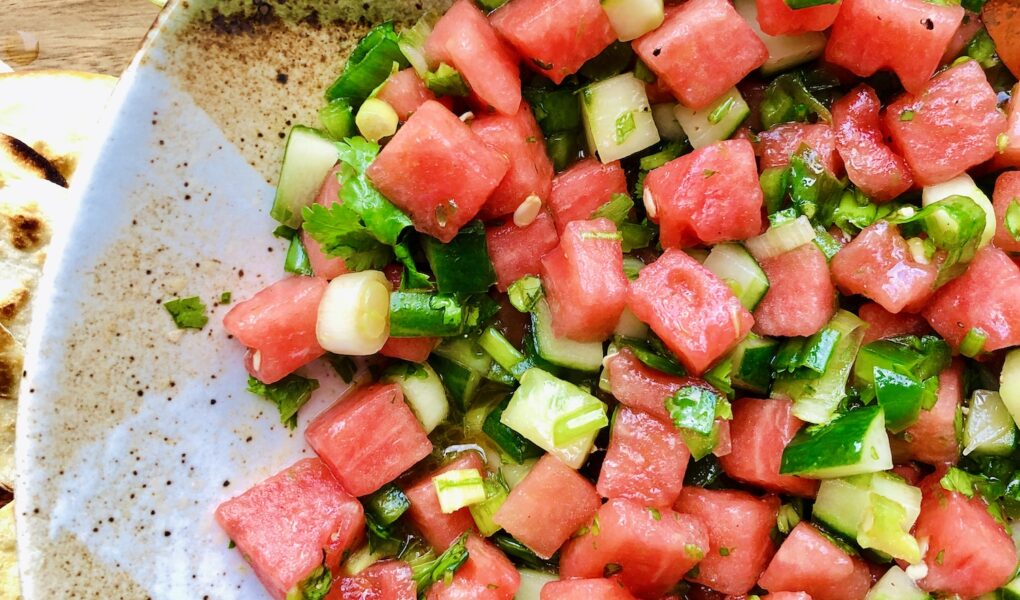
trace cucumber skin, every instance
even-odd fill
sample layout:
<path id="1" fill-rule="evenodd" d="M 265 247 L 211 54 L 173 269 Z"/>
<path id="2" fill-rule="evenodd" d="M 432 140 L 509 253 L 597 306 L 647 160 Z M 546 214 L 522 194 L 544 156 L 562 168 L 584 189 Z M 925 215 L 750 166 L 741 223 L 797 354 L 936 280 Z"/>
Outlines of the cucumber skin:
<path id="1" fill-rule="evenodd" d="M 799 433 L 784 450 L 781 463 L 780 474 L 820 477 L 824 474 L 882 459 L 882 454 L 868 457 L 864 454 L 870 450 L 864 444 L 869 433 L 879 419 L 884 434 L 884 411 L 879 406 L 871 406 L 847 413 L 825 425 L 809 428 Z M 891 458 L 888 465 L 881 469 L 869 467 L 870 471 L 859 471 L 860 473 L 884 470 L 892 467 Z M 844 476 L 839 471 L 829 477 Z"/>
<path id="2" fill-rule="evenodd" d="M 447 244 L 443 244 L 433 238 L 424 237 L 423 244 L 425 255 L 436 277 L 437 287 L 440 293 L 468 294 L 485 292 L 496 282 L 496 275 L 488 253 L 484 226 L 481 221 L 473 221 L 458 232 L 457 236 Z"/>
<path id="3" fill-rule="evenodd" d="M 320 172 L 320 168 L 315 168 L 313 174 L 308 173 L 312 170 L 307 164 L 308 152 L 302 152 L 300 158 L 295 157 L 300 151 L 294 144 L 323 144 L 315 150 L 322 150 L 322 155 L 315 157 L 323 162 L 315 167 L 323 166 L 328 160 L 327 146 L 335 149 L 335 142 L 317 129 L 301 126 L 294 126 L 289 134 L 283 159 L 278 183 L 270 216 L 281 223 L 295 229 L 301 226 L 302 221 L 301 210 L 314 201 L 322 182 L 339 157 L 339 153 L 334 157 L 331 164 Z M 300 141 L 307 138 L 305 143 Z"/>

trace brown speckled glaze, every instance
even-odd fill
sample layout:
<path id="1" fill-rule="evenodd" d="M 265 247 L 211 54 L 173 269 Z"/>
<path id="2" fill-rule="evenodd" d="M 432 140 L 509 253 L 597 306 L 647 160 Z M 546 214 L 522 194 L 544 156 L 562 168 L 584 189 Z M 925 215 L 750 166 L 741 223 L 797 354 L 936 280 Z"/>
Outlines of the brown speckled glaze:
<path id="1" fill-rule="evenodd" d="M 323 88 L 332 81 L 360 33 L 383 18 L 414 19 L 423 9 L 440 10 L 443 3 L 275 1 L 254 3 L 179 0 L 165 9 L 115 94 L 100 146 L 84 160 L 75 179 L 80 206 L 68 237 L 55 241 L 40 288 L 42 296 L 28 350 L 18 425 L 18 513 L 19 553 L 26 598 L 263 598 L 261 588 L 210 516 L 217 504 L 310 452 L 301 438 L 280 425 L 275 408 L 246 393 L 241 350 L 219 325 L 228 307 L 215 303 L 226 290 L 238 301 L 282 276 L 283 243 L 272 238 L 268 213 L 285 134 L 291 124 L 315 124 Z M 200 332 L 176 331 L 161 304 L 172 297 L 199 295 L 209 308 L 210 324 Z M 344 386 L 326 368 L 310 370 L 324 384 L 301 414 L 302 424 L 337 397 Z"/>

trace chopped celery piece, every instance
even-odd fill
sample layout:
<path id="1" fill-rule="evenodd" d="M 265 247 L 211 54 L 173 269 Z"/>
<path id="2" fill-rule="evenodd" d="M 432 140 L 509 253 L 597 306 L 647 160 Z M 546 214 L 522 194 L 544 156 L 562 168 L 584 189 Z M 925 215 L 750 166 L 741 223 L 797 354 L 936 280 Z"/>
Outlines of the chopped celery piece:
<path id="1" fill-rule="evenodd" d="M 535 305 L 532 314 L 532 322 L 535 345 L 539 356 L 553 365 L 593 373 L 598 371 L 601 366 L 603 355 L 602 342 L 580 342 L 557 336 L 552 327 L 552 316 L 547 303 L 544 299 L 539 299 Z"/>
<path id="2" fill-rule="evenodd" d="M 326 176 L 337 162 L 339 155 L 335 142 L 323 133 L 314 129 L 302 126 L 296 126 L 291 129 L 287 142 L 271 214 L 274 219 L 289 227 L 298 228 L 302 222 L 302 209 L 313 202 Z"/>
<path id="3" fill-rule="evenodd" d="M 884 413 L 880 406 L 872 406 L 858 409 L 840 416 L 827 424 L 809 427 L 799 432 L 783 452 L 780 473 L 815 478 L 832 478 L 883 471 L 892 468 L 891 452 L 885 426 Z"/>
<path id="4" fill-rule="evenodd" d="M 738 243 L 722 243 L 714 246 L 703 264 L 710 271 L 727 284 L 744 307 L 749 310 L 753 310 L 764 296 L 769 288 L 769 282 L 765 273 L 747 250 Z"/>
<path id="5" fill-rule="evenodd" d="M 988 244 L 994 236 L 997 224 L 994 208 L 989 198 L 976 184 L 970 176 L 965 173 L 942 183 L 924 187 L 922 191 L 922 205 L 926 207 L 936 202 L 954 196 L 962 196 L 970 198 L 984 211 L 985 219 L 985 226 L 980 238 L 978 249 Z"/>
<path id="6" fill-rule="evenodd" d="M 410 507 L 410 501 L 400 488 L 393 484 L 388 484 L 365 499 L 366 507 L 381 525 L 387 526 L 398 520 Z"/>
<path id="7" fill-rule="evenodd" d="M 543 294 L 542 282 L 539 278 L 531 275 L 527 275 L 519 279 L 509 286 L 507 292 L 511 303 L 519 312 L 528 313 L 532 311 L 538 301 L 542 298 Z"/>
<path id="8" fill-rule="evenodd" d="M 719 441 L 719 425 L 717 421 L 713 426 L 709 434 L 703 434 L 690 429 L 682 429 L 680 432 L 685 445 L 688 447 L 692 457 L 695 461 L 700 461 L 714 451 Z"/>
<path id="9" fill-rule="evenodd" d="M 488 474 L 484 482 L 485 500 L 468 506 L 470 512 L 477 528 L 484 537 L 489 537 L 502 528 L 492 520 L 495 514 L 504 503 L 509 493 L 509 488 L 499 473 Z"/>
<path id="10" fill-rule="evenodd" d="M 319 110 L 319 119 L 325 130 L 334 140 L 341 140 L 347 138 L 354 134 L 355 128 L 354 111 L 349 100 L 345 98 L 339 98 L 330 102 Z"/>
<path id="11" fill-rule="evenodd" d="M 827 363 L 824 373 L 817 375 L 807 372 L 784 373 L 778 376 L 772 387 L 771 397 L 789 399 L 794 402 L 793 414 L 802 420 L 812 423 L 824 423 L 830 420 L 844 397 L 847 381 L 865 331 L 864 322 L 854 315 L 844 310 L 839 310 L 826 327 L 839 333 L 839 338 Z"/>
<path id="12" fill-rule="evenodd" d="M 634 154 L 659 142 L 660 138 L 653 119 L 644 84 L 631 73 L 623 74 L 591 84 L 581 91 L 581 110 L 590 149 L 597 154 L 602 163 L 609 163 Z"/>
<path id="13" fill-rule="evenodd" d="M 467 506 L 486 501 L 486 492 L 482 476 L 477 469 L 456 469 L 447 471 L 433 477 L 433 482 L 438 498 L 441 510 L 445 514 L 449 514 Z"/>
<path id="14" fill-rule="evenodd" d="M 719 98 L 706 107 L 698 110 L 693 110 L 680 104 L 675 106 L 675 117 L 681 126 L 693 148 L 698 149 L 719 141 L 728 139 L 747 117 L 750 113 L 750 109 L 738 90 L 734 87 Z"/>
<path id="15" fill-rule="evenodd" d="M 393 70 L 410 66 L 398 44 L 398 37 L 391 21 L 376 26 L 363 37 L 349 58 L 340 76 L 326 91 L 326 98 L 331 101 L 340 98 L 348 98 L 355 104 L 359 104 L 371 95 L 373 91 L 389 77 Z"/>
<path id="16" fill-rule="evenodd" d="M 1020 426 L 1020 349 L 1013 349 L 1006 355 L 1000 375 L 1000 398 L 1016 423 Z"/>
<path id="17" fill-rule="evenodd" d="M 902 569 L 894 564 L 871 589 L 864 600 L 929 600 L 930 596 L 918 587 L 915 581 Z"/>
<path id="18" fill-rule="evenodd" d="M 559 576 L 554 573 L 525 568 L 518 570 L 520 578 L 520 584 L 514 597 L 514 600 L 541 600 L 541 589 L 548 583 L 559 580 Z"/>
<path id="19" fill-rule="evenodd" d="M 405 400 L 415 414 L 427 433 L 431 433 L 437 426 L 445 420 L 449 412 L 449 404 L 442 381 L 437 373 L 428 363 L 416 364 L 404 363 L 388 370 L 381 380 L 396 383 L 400 386 Z"/>
<path id="20" fill-rule="evenodd" d="M 766 34 L 761 30 L 757 16 L 757 8 L 755 0 L 736 0 L 734 4 L 737 11 L 766 46 L 769 55 L 765 62 L 760 68 L 761 73 L 767 76 L 784 71 L 791 68 L 810 61 L 822 55 L 826 44 L 826 38 L 823 32 L 812 32 L 796 35 L 784 35 L 774 36 Z"/>
<path id="21" fill-rule="evenodd" d="M 625 42 L 633 40 L 659 27 L 664 22 L 664 9 L 663 0 L 601 0 L 601 5 L 620 41 Z"/>
<path id="22" fill-rule="evenodd" d="M 975 390 L 971 398 L 964 428 L 963 442 L 964 446 L 962 451 L 965 456 L 970 454 L 990 456 L 1003 456 L 1011 454 L 1016 444 L 1016 426 L 1010 413 L 1003 402 L 998 392 L 986 390 Z"/>
<path id="23" fill-rule="evenodd" d="M 607 409 L 601 401 L 572 384 L 557 378 L 539 368 L 531 368 L 521 377 L 521 385 L 514 393 L 500 420 L 504 424 L 575 469 L 582 465 L 593 447 L 598 430 L 592 431 L 570 443 L 562 446 L 555 444 L 554 427 L 563 417 L 574 414 L 584 409 L 601 410 L 604 415 Z"/>

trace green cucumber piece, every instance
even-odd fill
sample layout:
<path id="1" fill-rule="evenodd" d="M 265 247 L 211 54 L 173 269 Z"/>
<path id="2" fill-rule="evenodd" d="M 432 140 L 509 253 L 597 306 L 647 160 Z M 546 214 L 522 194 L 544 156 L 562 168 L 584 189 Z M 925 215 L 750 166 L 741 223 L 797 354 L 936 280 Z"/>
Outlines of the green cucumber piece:
<path id="1" fill-rule="evenodd" d="M 870 477 L 866 475 L 824 480 L 820 485 L 812 513 L 812 519 L 838 534 L 850 540 L 855 540 L 861 523 L 867 510 L 870 493 Z"/>
<path id="2" fill-rule="evenodd" d="M 604 163 L 609 163 L 626 157 L 657 144 L 660 140 L 647 97 L 644 83 L 628 72 L 586 86 L 581 92 L 581 111 L 590 150 Z"/>
<path id="3" fill-rule="evenodd" d="M 887 428 L 892 432 L 897 433 L 902 431 L 918 420 L 924 399 L 925 389 L 922 383 L 914 377 L 877 367 L 873 371 L 875 394 L 878 404 L 885 410 L 887 417 Z"/>
<path id="4" fill-rule="evenodd" d="M 663 0 L 601 0 L 601 5 L 620 41 L 625 42 L 633 40 L 659 27 L 664 22 L 664 7 Z"/>
<path id="5" fill-rule="evenodd" d="M 918 587 L 915 581 L 908 576 L 906 572 L 897 565 L 893 565 L 871 589 L 864 600 L 929 600 L 930 596 Z M 1016 599 L 1020 600 L 1020 596 Z"/>
<path id="6" fill-rule="evenodd" d="M 400 488 L 390 483 L 366 498 L 365 507 L 381 525 L 386 526 L 390 525 L 399 519 L 410 507 L 410 501 Z"/>
<path id="7" fill-rule="evenodd" d="M 541 457 L 544 451 L 514 430 L 502 423 L 501 418 L 510 401 L 509 395 L 488 413 L 482 425 L 482 432 L 498 445 L 502 452 L 513 461 L 518 464 L 522 464 L 529 459 Z"/>
<path id="8" fill-rule="evenodd" d="M 347 98 L 357 105 L 370 96 L 390 75 L 394 69 L 406 68 L 410 64 L 401 51 L 398 42 L 398 36 L 392 22 L 386 22 L 375 27 L 362 38 L 348 59 L 342 72 L 333 84 L 326 90 L 326 98 L 331 101 L 340 98 Z"/>
<path id="9" fill-rule="evenodd" d="M 303 223 L 301 213 L 303 208 L 313 203 L 327 175 L 337 162 L 339 157 L 335 142 L 323 133 L 315 129 L 303 126 L 294 126 L 289 133 L 273 205 L 270 214 L 274 219 L 287 226 L 296 229 Z"/>
<path id="10" fill-rule="evenodd" d="M 801 420 L 811 423 L 825 423 L 831 419 L 846 393 L 846 385 L 856 356 L 864 336 L 865 323 L 850 312 L 841 309 L 825 327 L 840 334 L 822 374 L 815 374 L 808 369 L 799 369 L 795 372 L 779 374 L 772 388 L 771 397 L 793 400 L 793 414 Z"/>
<path id="11" fill-rule="evenodd" d="M 320 123 L 333 140 L 343 140 L 355 134 L 355 120 L 353 108 L 349 100 L 345 98 L 339 98 L 328 103 L 319 110 Z"/>
<path id="12" fill-rule="evenodd" d="M 498 305 L 489 297 L 481 295 L 466 298 L 460 295 L 435 293 L 422 291 L 397 291 L 390 293 L 390 335 L 394 337 L 449 337 L 463 334 L 476 328 L 498 311 Z"/>
<path id="13" fill-rule="evenodd" d="M 460 410 L 465 411 L 469 408 L 477 392 L 483 378 L 483 374 L 442 356 L 434 355 L 430 358 L 430 363 L 442 382 L 450 399 L 454 401 Z"/>
<path id="14" fill-rule="evenodd" d="M 1020 576 L 1013 579 L 1000 589 L 1001 600 L 1020 600 Z"/>
<path id="15" fill-rule="evenodd" d="M 871 406 L 849 412 L 826 424 L 807 428 L 799 432 L 783 452 L 780 473 L 813 478 L 835 478 L 882 471 L 893 467 L 888 435 L 885 429 L 884 411 L 878 406 Z"/>
<path id="16" fill-rule="evenodd" d="M 530 569 L 519 569 L 520 580 L 520 584 L 514 596 L 514 600 L 540 600 L 541 596 L 541 591 L 545 584 L 551 582 L 560 580 L 558 574 Z"/>
<path id="17" fill-rule="evenodd" d="M 934 203 L 952 196 L 964 196 L 970 198 L 985 212 L 986 222 L 978 247 L 978 249 L 988 244 L 994 236 L 997 222 L 993 205 L 987 195 L 979 188 L 971 177 L 965 173 L 942 183 L 924 187 L 922 191 L 922 205 L 926 207 Z"/>
<path id="18" fill-rule="evenodd" d="M 384 374 L 382 381 L 397 383 L 401 389 L 405 400 L 415 414 L 427 433 L 431 433 L 439 424 L 445 420 L 449 412 L 449 405 L 443 383 L 436 371 L 427 363 L 417 365 L 404 363 Z"/>
<path id="19" fill-rule="evenodd" d="M 772 379 L 772 366 L 779 344 L 776 340 L 759 336 L 752 332 L 742 341 L 736 347 L 732 354 L 732 364 L 730 378 L 732 386 L 755 394 L 764 395 L 768 394 Z"/>
<path id="20" fill-rule="evenodd" d="M 963 443 L 964 441 L 963 454 L 981 456 L 1006 456 L 1011 454 L 1016 444 L 1016 426 L 1010 413 L 1003 402 L 998 392 L 986 390 L 975 390 L 971 398 L 964 428 Z"/>
<path id="21" fill-rule="evenodd" d="M 557 366 L 587 372 L 597 372 L 601 366 L 603 355 L 603 347 L 601 342 L 580 342 L 557 336 L 552 327 L 552 316 L 548 305 L 545 299 L 540 299 L 535 305 L 532 314 L 532 322 L 535 346 L 539 356 L 546 361 Z"/>
<path id="22" fill-rule="evenodd" d="M 675 117 L 681 126 L 693 148 L 698 149 L 729 138 L 750 114 L 750 109 L 738 90 L 734 87 L 707 107 L 695 111 L 678 103 L 674 110 Z"/>
<path id="23" fill-rule="evenodd" d="M 1020 424 L 1020 349 L 1013 349 L 1006 355 L 1000 375 L 1000 398 L 1013 418 L 1015 423 Z"/>
<path id="24" fill-rule="evenodd" d="M 755 0 L 735 0 L 734 5 L 736 10 L 763 42 L 768 50 L 768 59 L 760 68 L 760 72 L 766 76 L 778 73 L 815 59 L 823 54 L 826 43 L 826 36 L 821 32 L 809 32 L 802 34 L 773 36 L 766 34 L 761 30 L 757 16 L 757 8 Z"/>
<path id="25" fill-rule="evenodd" d="M 502 528 L 494 522 L 493 517 L 506 500 L 509 493 L 509 487 L 499 473 L 489 473 L 482 484 L 485 492 L 485 500 L 469 505 L 468 508 L 478 530 L 485 537 L 490 537 Z"/>
<path id="26" fill-rule="evenodd" d="M 594 431 L 561 445 L 554 444 L 554 433 L 557 423 L 590 409 L 600 409 L 605 416 L 606 406 L 601 401 L 574 385 L 537 368 L 531 368 L 521 377 L 521 385 L 514 393 L 500 420 L 505 425 L 575 469 L 583 465 L 593 447 L 598 431 Z"/>
<path id="27" fill-rule="evenodd" d="M 423 237 L 422 243 L 425 255 L 435 276 L 439 293 L 469 294 L 486 292 L 495 282 L 495 273 L 488 252 L 484 225 L 477 219 L 461 229 L 455 238 L 446 244 L 427 236 Z"/>
<path id="28" fill-rule="evenodd" d="M 741 245 L 737 243 L 723 243 L 715 245 L 702 265 L 727 284 L 744 307 L 751 312 L 767 292 L 769 288 L 769 281 L 766 274 L 747 250 Z"/>

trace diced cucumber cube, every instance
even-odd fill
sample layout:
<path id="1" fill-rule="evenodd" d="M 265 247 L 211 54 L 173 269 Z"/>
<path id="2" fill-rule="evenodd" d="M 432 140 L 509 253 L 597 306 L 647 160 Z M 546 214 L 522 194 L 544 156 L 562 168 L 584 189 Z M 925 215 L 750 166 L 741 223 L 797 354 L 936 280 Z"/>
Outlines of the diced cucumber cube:
<path id="1" fill-rule="evenodd" d="M 438 375 L 429 364 L 425 363 L 420 365 L 411 365 L 403 366 L 384 375 L 383 381 L 393 382 L 399 385 L 404 395 L 404 399 L 418 418 L 427 433 L 431 433 L 439 424 L 445 420 L 449 412 L 449 405 L 443 384 Z"/>
<path id="2" fill-rule="evenodd" d="M 501 418 L 502 423 L 520 434 L 573 468 L 579 468 L 585 461 L 593 446 L 598 431 L 594 430 L 565 444 L 558 446 L 555 442 L 554 432 L 557 424 L 573 415 L 592 409 L 600 410 L 604 416 L 607 408 L 601 401 L 571 383 L 561 380 L 538 368 L 531 368 L 521 377 L 521 385 L 515 392 Z"/>
<path id="3" fill-rule="evenodd" d="M 757 16 L 757 8 L 755 0 L 736 0 L 734 4 L 737 12 L 743 17 L 765 45 L 768 51 L 769 57 L 759 70 L 764 75 L 769 75 L 790 69 L 796 66 L 811 61 L 823 54 L 826 43 L 826 36 L 821 32 L 809 32 L 802 34 L 773 36 L 766 34 L 761 30 Z"/>
<path id="4" fill-rule="evenodd" d="M 557 574 L 529 569 L 519 569 L 520 583 L 513 600 L 540 600 L 541 596 L 541 590 L 547 583 L 560 580 Z"/>
<path id="5" fill-rule="evenodd" d="M 860 476 L 825 480 L 821 483 L 812 512 L 812 518 L 837 533 L 855 541 L 860 526 L 868 507 L 868 502 L 871 491 L 869 487 L 870 477 L 866 475 Z"/>
<path id="6" fill-rule="evenodd" d="M 986 225 L 981 237 L 979 248 L 988 244 L 994 236 L 996 229 L 996 216 L 992 203 L 976 184 L 970 176 L 965 173 L 942 183 L 924 187 L 922 191 L 922 205 L 927 206 L 951 196 L 964 196 L 970 198 L 983 209 L 986 215 Z"/>
<path id="7" fill-rule="evenodd" d="M 675 113 L 675 107 L 678 105 L 674 102 L 656 104 L 652 106 L 653 119 L 661 137 L 666 140 L 675 141 L 686 140 L 686 134 L 677 119 Z"/>
<path id="8" fill-rule="evenodd" d="M 998 392 L 986 390 L 975 390 L 971 399 L 964 428 L 964 443 L 963 454 L 1002 456 L 1011 454 L 1016 444 L 1016 426 L 1010 413 L 1003 402 Z"/>
<path id="9" fill-rule="evenodd" d="M 601 342 L 580 342 L 557 336 L 552 327 L 552 316 L 548 305 L 545 299 L 540 299 L 535 305 L 532 314 L 532 322 L 536 349 L 540 357 L 552 365 L 593 373 L 598 371 L 601 366 L 603 357 L 602 346 Z"/>
<path id="10" fill-rule="evenodd" d="M 769 289 L 769 281 L 765 273 L 747 250 L 738 243 L 722 243 L 714 246 L 702 265 L 727 284 L 744 307 L 750 311 L 754 309 Z"/>
<path id="11" fill-rule="evenodd" d="M 624 42 L 633 40 L 659 27 L 664 22 L 664 7 L 663 0 L 601 0 L 601 5 L 620 41 Z"/>
<path id="12" fill-rule="evenodd" d="M 801 431 L 784 450 L 779 473 L 814 478 L 835 478 L 882 471 L 893 468 L 888 435 L 885 429 L 884 411 L 879 406 L 871 406 L 849 412 L 824 425 L 809 427 Z"/>
<path id="13" fill-rule="evenodd" d="M 927 600 L 931 597 L 919 588 L 914 580 L 909 577 L 906 572 L 897 565 L 893 565 L 873 587 L 868 593 L 864 600 Z"/>
<path id="14" fill-rule="evenodd" d="M 699 110 L 693 110 L 680 104 L 675 105 L 674 113 L 693 148 L 697 149 L 729 138 L 750 114 L 750 110 L 739 91 L 735 87 L 706 107 Z"/>
<path id="15" fill-rule="evenodd" d="M 1000 398 L 1015 421 L 1020 426 L 1020 349 L 1014 349 L 1007 354 L 1000 375 Z"/>
<path id="16" fill-rule="evenodd" d="M 772 379 L 771 365 L 779 345 L 777 341 L 751 333 L 737 346 L 732 354 L 731 383 L 734 387 L 764 396 L 768 394 Z"/>
<path id="17" fill-rule="evenodd" d="M 643 82 L 628 72 L 589 85 L 581 90 L 581 109 L 589 146 L 603 163 L 610 163 L 645 149 L 659 142 L 660 137 L 653 118 Z"/>
<path id="18" fill-rule="evenodd" d="M 649 330 L 648 325 L 638 319 L 630 309 L 625 307 L 614 330 L 614 335 L 636 339 L 647 339 Z"/>
<path id="19" fill-rule="evenodd" d="M 305 126 L 296 126 L 291 129 L 287 142 L 273 206 L 270 214 L 274 219 L 291 228 L 298 228 L 302 222 L 301 210 L 313 202 L 326 176 L 336 163 L 339 157 L 335 142 L 320 131 Z"/>
<path id="20" fill-rule="evenodd" d="M 918 541 L 909 533 L 909 528 L 905 530 L 903 524 L 907 519 L 907 513 L 901 504 L 873 492 L 870 497 L 869 510 L 866 512 L 857 535 L 857 541 L 862 547 L 874 549 L 911 564 L 917 564 L 922 558 Z"/>

